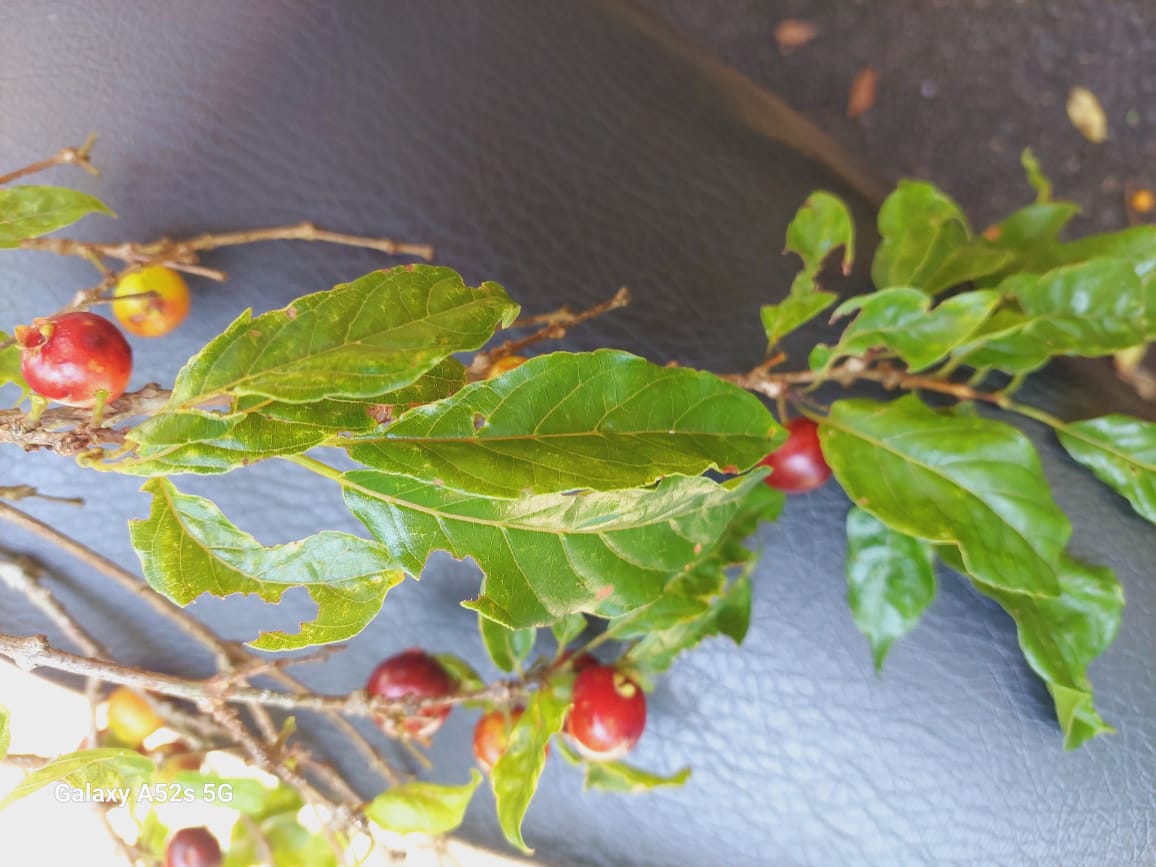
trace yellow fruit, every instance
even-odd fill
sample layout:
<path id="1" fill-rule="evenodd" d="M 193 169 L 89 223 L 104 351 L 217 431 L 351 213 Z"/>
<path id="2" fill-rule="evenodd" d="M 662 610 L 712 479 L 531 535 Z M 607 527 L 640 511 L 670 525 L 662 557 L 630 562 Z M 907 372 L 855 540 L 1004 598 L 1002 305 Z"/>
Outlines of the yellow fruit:
<path id="1" fill-rule="evenodd" d="M 498 359 L 491 364 L 486 376 L 487 379 L 493 379 L 518 367 L 528 360 L 526 357 L 515 355 L 508 355 Z"/>
<path id="2" fill-rule="evenodd" d="M 129 688 L 121 686 L 112 691 L 108 699 L 108 729 L 120 742 L 137 747 L 150 735 L 163 725 L 163 720 L 157 714 L 147 700 Z"/>
<path id="3" fill-rule="evenodd" d="M 124 275 L 119 281 L 114 293 L 112 308 L 114 315 L 124 328 L 132 334 L 147 337 L 158 337 L 169 333 L 184 321 L 190 311 L 190 297 L 187 285 L 182 276 L 174 270 L 161 266 L 151 266 Z"/>

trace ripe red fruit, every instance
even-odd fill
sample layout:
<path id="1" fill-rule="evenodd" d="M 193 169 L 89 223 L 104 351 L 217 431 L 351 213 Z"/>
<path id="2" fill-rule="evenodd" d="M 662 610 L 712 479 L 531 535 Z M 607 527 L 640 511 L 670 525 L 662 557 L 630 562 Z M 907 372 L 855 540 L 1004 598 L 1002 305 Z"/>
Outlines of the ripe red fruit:
<path id="1" fill-rule="evenodd" d="M 18 326 L 15 330 L 16 341 L 23 347 L 21 358 L 22 372 L 30 388 L 39 395 L 67 405 L 85 408 L 95 406 L 101 391 L 107 392 L 106 401 L 114 400 L 125 392 L 132 370 L 132 349 L 114 324 L 105 318 L 89 312 L 73 312 L 34 321 L 32 327 Z"/>
<path id="2" fill-rule="evenodd" d="M 620 759 L 637 743 L 643 732 L 646 720 L 646 700 L 642 689 L 632 679 L 610 667 L 595 665 L 583 669 L 578 675 L 573 686 L 573 698 L 566 725 L 566 730 L 578 751 L 592 761 L 610 761 Z"/>
<path id="3" fill-rule="evenodd" d="M 567 665 L 576 674 L 589 667 L 601 664 L 594 656 L 586 652 L 578 652 L 572 648 L 563 652 L 552 666 L 552 668 L 557 669 Z"/>
<path id="4" fill-rule="evenodd" d="M 823 485 L 831 475 L 831 470 L 821 451 L 817 424 L 804 417 L 799 417 L 787 423 L 788 438 L 783 445 L 763 459 L 759 464 L 772 467 L 772 473 L 765 482 L 772 487 L 788 493 L 801 493 L 815 489 Z"/>
<path id="5" fill-rule="evenodd" d="M 383 696 L 390 699 L 435 697 L 454 693 L 456 686 L 455 681 L 436 659 L 418 648 L 412 648 L 383 661 L 371 674 L 366 688 L 370 696 Z M 378 724 L 387 735 L 397 736 L 403 733 L 416 737 L 428 737 L 439 729 L 451 711 L 451 706 L 446 706 L 423 709 L 401 720 L 402 731 L 398 731 L 396 719 L 379 717 Z"/>
<path id="6" fill-rule="evenodd" d="M 221 848 L 216 838 L 205 827 L 190 827 L 179 830 L 170 840 L 166 850 L 166 867 L 220 867 L 223 861 Z"/>
<path id="7" fill-rule="evenodd" d="M 474 731 L 473 742 L 474 753 L 479 765 L 488 773 L 507 748 L 511 730 L 523 713 L 525 708 L 518 707 L 509 711 L 495 710 L 488 712 L 479 719 Z"/>

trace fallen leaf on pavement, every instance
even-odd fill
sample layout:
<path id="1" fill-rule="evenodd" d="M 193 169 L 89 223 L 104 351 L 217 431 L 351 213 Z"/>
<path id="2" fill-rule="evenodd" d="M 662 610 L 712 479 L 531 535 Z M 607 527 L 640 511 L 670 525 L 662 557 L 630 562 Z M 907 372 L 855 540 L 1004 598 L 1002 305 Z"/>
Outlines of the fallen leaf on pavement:
<path id="1" fill-rule="evenodd" d="M 1100 143 L 1108 139 L 1108 122 L 1104 109 L 1095 94 L 1085 87 L 1077 86 L 1071 89 L 1066 106 L 1069 119 L 1085 138 L 1094 143 Z"/>
<path id="2" fill-rule="evenodd" d="M 869 66 L 859 71 L 852 83 L 849 96 L 847 110 L 847 115 L 850 119 L 859 117 L 871 109 L 875 102 L 880 74 L 874 67 Z"/>
<path id="3" fill-rule="evenodd" d="M 775 27 L 774 38 L 780 50 L 786 52 L 801 47 L 814 39 L 819 34 L 816 26 L 810 22 L 799 19 L 784 19 Z"/>

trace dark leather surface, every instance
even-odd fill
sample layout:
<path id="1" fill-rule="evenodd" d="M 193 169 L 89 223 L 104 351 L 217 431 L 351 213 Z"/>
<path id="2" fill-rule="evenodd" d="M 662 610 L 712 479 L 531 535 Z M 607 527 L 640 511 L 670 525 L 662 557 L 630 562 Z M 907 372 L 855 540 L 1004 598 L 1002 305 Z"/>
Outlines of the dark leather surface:
<path id="1" fill-rule="evenodd" d="M 0 166 L 20 165 L 98 130 L 102 178 L 66 177 L 106 197 L 122 219 L 83 224 L 86 238 L 120 239 L 315 220 L 326 227 L 432 241 L 442 261 L 473 279 L 498 279 L 531 311 L 592 302 L 627 283 L 638 300 L 632 308 L 573 334 L 571 348 L 611 345 L 720 370 L 749 367 L 763 350 L 756 306 L 784 293 L 795 263 L 779 255 L 785 224 L 808 192 L 819 186 L 855 194 L 815 153 L 830 153 L 789 117 L 616 3 L 326 2 L 154 3 L 135 12 L 119 0 L 69 4 L 6 0 L 0 42 Z M 548 767 L 526 834 L 546 863 L 611 865 L 922 864 L 1154 864 L 1156 790 L 1156 533 L 1033 428 L 1058 497 L 1074 519 L 1076 554 L 1117 568 L 1129 601 L 1117 645 L 1091 668 L 1103 712 L 1120 733 L 1065 755 L 1046 692 L 1021 660 L 1011 620 L 948 573 L 922 627 L 894 650 L 880 680 L 844 605 L 842 524 L 847 501 L 833 486 L 791 502 L 782 521 L 764 530 L 751 635 L 742 649 L 714 641 L 680 662 L 651 697 L 652 720 L 633 760 L 652 769 L 696 768 L 688 787 L 641 798 L 580 794 L 580 778 L 560 761 Z M 182 360 L 248 305 L 260 311 L 378 267 L 382 256 L 318 246 L 277 244 L 221 253 L 209 262 L 232 272 L 227 286 L 198 282 L 196 320 L 164 342 L 137 341 L 137 383 L 171 380 Z M 473 616 L 455 605 L 477 588 L 472 568 L 446 560 L 391 594 L 381 617 L 323 672 L 303 671 L 319 689 L 357 688 L 380 657 L 412 644 L 481 657 Z M 212 497 L 242 526 L 269 544 L 330 527 L 359 531 L 331 488 L 290 468 L 268 463 L 222 478 L 181 480 L 182 489 Z M 124 521 L 147 511 L 136 480 L 84 473 L 58 457 L 2 451 L 0 478 L 87 498 L 85 510 L 40 503 L 33 510 L 112 558 L 133 563 Z M 5 527 L 0 542 L 40 553 L 75 579 L 65 596 L 126 661 L 200 674 L 208 661 L 66 558 Z M 93 278 L 84 263 L 5 251 L 0 272 L 0 328 L 56 307 Z M 1067 367 L 1028 395 L 1074 417 L 1136 407 L 1121 388 Z M 252 638 L 254 621 L 288 627 L 310 609 L 296 596 L 275 609 L 242 598 L 196 602 L 195 611 L 232 637 Z M 437 739 L 439 778 L 465 779 L 473 716 L 458 711 Z M 488 794 L 473 804 L 463 833 L 477 841 L 501 846 Z M 35 616 L 4 594 L 0 625 L 9 632 L 42 629 Z"/>

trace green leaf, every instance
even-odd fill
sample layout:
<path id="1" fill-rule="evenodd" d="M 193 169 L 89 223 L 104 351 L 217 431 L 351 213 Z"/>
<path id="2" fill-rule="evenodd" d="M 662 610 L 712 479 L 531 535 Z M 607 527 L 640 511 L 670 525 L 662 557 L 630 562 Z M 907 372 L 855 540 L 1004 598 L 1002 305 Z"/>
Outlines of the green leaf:
<path id="1" fill-rule="evenodd" d="M 818 191 L 811 194 L 787 227 L 785 251 L 798 254 L 803 260 L 803 270 L 795 279 L 791 288 L 791 295 L 811 294 L 816 288 L 816 278 L 826 258 L 837 248 L 843 247 L 842 271 L 845 275 L 850 273 L 854 258 L 854 222 L 846 205 L 838 198 L 826 192 Z"/>
<path id="2" fill-rule="evenodd" d="M 1013 249 L 1017 254 L 1026 255 L 1025 268 L 1042 252 L 1038 248 L 1051 244 L 1066 226 L 1079 212 L 1079 206 L 1070 202 L 1048 202 L 1032 204 L 1018 210 L 998 224 L 993 243 L 1000 247 Z"/>
<path id="3" fill-rule="evenodd" d="M 95 197 L 75 190 L 57 187 L 27 185 L 0 188 L 0 247 L 17 247 L 21 241 L 55 231 L 72 224 L 89 214 L 100 213 L 115 217 L 115 213 Z"/>
<path id="4" fill-rule="evenodd" d="M 1014 373 L 1031 372 L 1046 363 L 1049 358 L 1060 355 L 1102 356 L 1143 343 L 1150 328 L 1148 292 L 1128 263 L 1110 259 L 1097 259 L 1039 274 L 1018 274 L 1002 282 L 996 291 L 1017 300 L 1023 312 L 1006 310 L 991 318 L 957 354 L 975 368 L 991 367 Z"/>
<path id="5" fill-rule="evenodd" d="M 1043 172 L 1039 162 L 1030 148 L 1025 148 L 1021 153 L 1021 163 L 1025 171 L 1028 182 L 1037 193 L 1036 203 L 1047 203 L 1051 201 L 1052 183 Z"/>
<path id="6" fill-rule="evenodd" d="M 617 762 L 588 762 L 585 766 L 584 789 L 621 793 L 643 793 L 661 787 L 682 787 L 691 776 L 691 768 L 685 768 L 669 776 L 661 776 Z"/>
<path id="7" fill-rule="evenodd" d="M 928 542 L 958 544 L 970 574 L 998 588 L 1041 596 L 1054 596 L 1059 590 L 1056 567 L 1071 532 L 1070 524 L 1054 501 L 1033 445 L 1019 430 L 984 418 L 937 414 L 911 395 L 889 403 L 858 399 L 837 401 L 820 427 L 821 448 L 836 477 L 853 501 L 892 529 Z"/>
<path id="8" fill-rule="evenodd" d="M 16 405 L 23 401 L 29 394 L 29 389 L 23 375 L 21 367 L 21 349 L 19 345 L 13 344 L 0 350 L 0 387 L 7 385 L 14 385 L 18 391 L 18 396 L 12 405 Z M 0 332 L 0 344 L 7 340 L 9 336 L 3 332 Z"/>
<path id="9" fill-rule="evenodd" d="M 366 399 L 407 386 L 453 353 L 477 349 L 491 337 L 496 327 L 511 324 L 519 309 L 499 285 L 487 282 L 476 288 L 467 287 L 457 273 L 445 267 L 407 266 L 369 273 L 353 282 L 299 298 L 286 307 L 253 318 L 247 311 L 183 367 L 176 379 L 169 409 L 187 409 L 224 396 L 258 395 L 285 403 L 310 403 L 329 398 Z"/>
<path id="10" fill-rule="evenodd" d="M 820 343 L 815 345 L 809 353 L 808 362 L 808 366 L 811 371 L 818 371 L 827 367 L 831 362 L 834 357 L 834 353 L 833 348 L 825 344 Z"/>
<path id="11" fill-rule="evenodd" d="M 584 615 L 580 613 L 575 613 L 561 618 L 551 624 L 551 630 L 558 645 L 559 651 L 563 650 L 586 630 L 587 621 Z"/>
<path id="12" fill-rule="evenodd" d="M 913 629 L 936 594 L 932 545 L 890 529 L 871 514 L 859 508 L 852 508 L 847 517 L 848 554 L 846 564 L 849 604 L 856 625 L 870 643 L 876 672 L 881 671 L 885 657 L 893 643 Z"/>
<path id="13" fill-rule="evenodd" d="M 523 663 L 533 648 L 536 637 L 536 630 L 532 628 L 520 629 L 511 629 L 499 623 L 480 615 L 478 619 L 479 629 L 487 652 L 494 664 L 501 670 L 507 672 L 520 671 Z"/>
<path id="14" fill-rule="evenodd" d="M 272 856 L 272 863 L 278 867 L 337 867 L 337 858 L 325 835 L 308 830 L 291 814 L 278 814 L 256 825 L 241 821 L 234 826 L 231 840 L 222 867 L 251 867 L 255 864 L 267 864 L 263 852 L 266 847 Z M 258 833 L 263 841 L 263 846 L 257 838 Z"/>
<path id="15" fill-rule="evenodd" d="M 201 800 L 237 811 L 259 821 L 283 813 L 296 813 L 304 804 L 302 796 L 289 786 L 279 783 L 270 786 L 257 779 L 241 777 L 223 777 L 217 774 L 188 771 L 180 771 L 174 776 L 177 781 L 193 790 L 195 795 Z M 221 799 L 221 786 L 228 786 L 231 799 L 227 802 Z"/>
<path id="16" fill-rule="evenodd" d="M 418 575 L 434 550 L 445 550 L 458 559 L 472 557 L 485 575 L 481 596 L 466 606 L 513 629 L 547 625 L 560 617 L 580 610 L 614 616 L 655 600 L 671 576 L 715 544 L 752 487 L 761 485 L 762 471 L 720 485 L 707 479 L 673 476 L 653 488 L 571 495 L 556 494 L 528 496 L 516 500 L 488 498 L 449 490 L 436 484 L 370 471 L 355 471 L 335 476 L 344 488 L 346 504 L 376 538 L 398 555 L 405 570 Z"/>
<path id="17" fill-rule="evenodd" d="M 836 301 L 838 297 L 835 293 L 817 291 L 804 294 L 790 295 L 780 304 L 761 306 L 761 318 L 767 336 L 768 346 L 775 346 L 785 336 L 808 322 Z"/>
<path id="18" fill-rule="evenodd" d="M 613 490 L 648 485 L 665 475 L 692 475 L 729 466 L 745 471 L 771 451 L 783 433 L 759 398 L 710 374 L 683 368 L 662 368 L 623 351 L 601 350 L 588 354 L 555 353 L 536 357 L 498 379 L 471 384 L 448 399 L 410 411 L 382 432 L 346 440 L 351 456 L 366 466 L 394 474 L 437 480 L 447 488 L 492 496 L 516 497 L 526 493 L 545 494 L 582 489 Z"/>
<path id="19" fill-rule="evenodd" d="M 222 597 L 235 593 L 256 594 L 266 602 L 277 603 L 290 587 L 306 587 L 317 608 L 317 618 L 301 625 L 300 633 L 264 632 L 250 645 L 261 650 L 289 650 L 344 640 L 360 632 L 377 614 L 388 591 L 404 579 L 391 552 L 377 543 L 336 531 L 324 531 L 299 541 L 267 548 L 233 525 L 210 500 L 181 493 L 165 479 L 152 479 L 142 488 L 154 496 L 149 519 L 130 521 L 130 536 L 150 586 L 179 605 L 186 605 L 205 592 Z"/>
<path id="20" fill-rule="evenodd" d="M 915 286 L 932 295 L 952 287 L 1001 271 L 1013 261 L 1014 254 L 979 239 L 974 239 L 966 217 L 954 201 L 929 183 L 904 180 L 886 200 L 879 213 L 878 226 L 882 240 L 872 263 L 872 278 L 878 289 L 900 286 Z"/>
<path id="21" fill-rule="evenodd" d="M 913 371 L 922 370 L 943 358 L 955 348 L 969 339 L 995 309 L 1000 300 L 999 292 L 980 290 L 959 294 L 940 303 L 931 311 L 931 298 L 920 289 L 901 287 L 883 290 L 850 299 L 835 310 L 834 318 L 859 310 L 857 317 L 847 326 L 831 358 L 847 355 L 861 355 L 874 348 L 883 348 L 896 352 Z"/>
<path id="22" fill-rule="evenodd" d="M 928 182 L 903 180 L 885 201 L 878 214 L 878 229 L 882 240 L 876 251 L 872 266 L 872 278 L 877 288 L 882 289 L 898 286 L 917 286 L 927 291 L 936 271 L 946 262 L 952 253 L 968 244 L 971 233 L 966 217 L 955 202 Z"/>
<path id="23" fill-rule="evenodd" d="M 506 751 L 498 758 L 491 772 L 491 783 L 495 798 L 499 823 L 508 841 L 527 854 L 533 851 L 527 846 L 522 833 L 522 824 L 546 762 L 546 750 L 552 737 L 561 730 L 570 703 L 568 698 L 548 685 L 535 692 L 531 697 L 524 712 L 511 729 Z"/>
<path id="24" fill-rule="evenodd" d="M 452 654 L 444 653 L 435 653 L 434 657 L 455 681 L 459 692 L 471 692 L 484 687 L 486 683 L 467 662 Z"/>
<path id="25" fill-rule="evenodd" d="M 0 760 L 3 760 L 7 755 L 10 745 L 10 712 L 6 706 L 0 704 Z"/>
<path id="26" fill-rule="evenodd" d="M 424 782 L 412 782 L 394 787 L 377 796 L 365 808 L 366 816 L 386 830 L 396 833 L 407 834 L 411 833 L 438 834 L 448 833 L 460 826 L 468 806 L 483 776 L 476 770 L 472 770 L 470 781 L 463 785 L 446 785 Z"/>
<path id="27" fill-rule="evenodd" d="M 994 588 L 972 577 L 976 588 L 999 603 L 1016 622 L 1020 645 L 1030 666 L 1045 682 L 1056 706 L 1057 717 L 1065 736 L 1065 749 L 1074 749 L 1096 736 L 1114 731 L 1102 719 L 1094 706 L 1092 686 L 1087 677 L 1088 664 L 1112 644 L 1119 626 L 1124 600 L 1121 587 L 1110 569 L 1085 565 L 1064 554 L 1059 569 L 1060 594 L 1055 598 L 1039 599 Z M 956 556 L 948 552 L 944 562 L 967 574 Z"/>
<path id="28" fill-rule="evenodd" d="M 687 565 L 669 584 L 665 593 L 654 603 L 631 614 L 611 620 L 606 633 L 617 638 L 641 636 L 640 640 L 626 653 L 625 661 L 645 676 L 652 676 L 668 670 L 679 654 L 697 645 L 709 636 L 725 635 L 738 644 L 743 640 L 749 626 L 751 599 L 750 573 L 757 562 L 757 553 L 749 548 L 747 541 L 762 520 L 774 520 L 782 509 L 783 494 L 764 484 L 751 489 L 738 512 L 723 531 L 718 545 Z M 728 572 L 736 568 L 740 571 L 734 580 L 728 580 Z"/>
<path id="29" fill-rule="evenodd" d="M 141 476 L 171 475 L 184 473 L 213 474 L 226 472 L 272 457 L 300 454 L 332 440 L 343 441 L 342 434 L 364 432 L 379 427 L 378 416 L 398 405 L 398 415 L 416 404 L 445 398 L 464 384 L 464 367 L 454 359 L 446 359 L 407 387 L 363 401 L 325 400 L 307 404 L 280 403 L 256 396 L 240 398 L 231 412 L 219 413 L 193 409 L 164 411 L 126 432 L 132 453 L 85 464 L 90 467 Z"/>
<path id="30" fill-rule="evenodd" d="M 60 756 L 28 774 L 0 803 L 2 809 L 48 785 L 62 781 L 74 788 L 83 789 L 88 785 L 92 789 L 116 795 L 116 800 L 124 800 L 135 792 L 135 787 L 150 780 L 155 770 L 152 760 L 134 750 L 105 748 L 75 752 Z"/>
<path id="31" fill-rule="evenodd" d="M 1120 414 L 1116 414 L 1063 425 L 1056 429 L 1059 440 L 1072 458 L 1092 471 L 1101 481 L 1126 498 L 1137 513 L 1149 521 L 1156 524 L 1156 424 Z"/>

